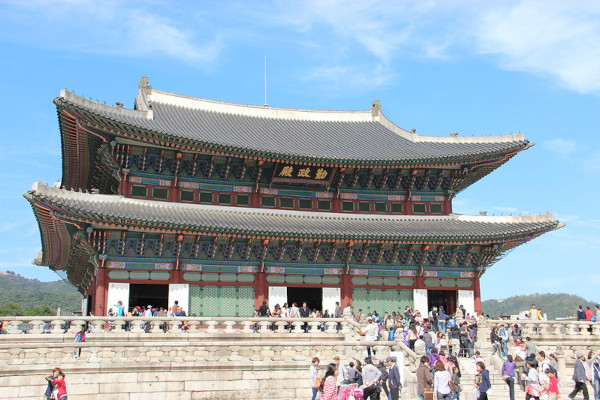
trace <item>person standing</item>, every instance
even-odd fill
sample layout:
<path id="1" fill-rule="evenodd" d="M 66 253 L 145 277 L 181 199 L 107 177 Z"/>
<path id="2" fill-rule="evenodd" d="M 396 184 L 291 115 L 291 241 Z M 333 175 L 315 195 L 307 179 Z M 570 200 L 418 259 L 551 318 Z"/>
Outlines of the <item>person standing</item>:
<path id="1" fill-rule="evenodd" d="M 57 379 L 59 374 L 61 371 L 61 369 L 57 367 L 53 369 L 52 374 L 46 377 L 45 379 L 47 380 L 48 384 L 45 394 L 46 400 L 52 400 L 52 396 L 54 389 L 54 385 L 51 380 Z"/>
<path id="2" fill-rule="evenodd" d="M 310 310 L 307 306 L 307 302 L 303 302 L 303 304 L 301 308 L 299 310 L 299 314 L 300 318 L 309 318 L 310 316 Z M 304 325 L 304 330 L 307 334 L 310 328 L 308 324 L 308 323 L 305 322 Z"/>
<path id="3" fill-rule="evenodd" d="M 52 375 L 45 378 L 54 385 L 53 396 L 55 397 L 50 397 L 57 400 L 67 400 L 67 392 L 66 387 L 65 376 L 64 372 L 60 371 L 55 379 Z"/>
<path id="4" fill-rule="evenodd" d="M 436 396 L 437 400 L 451 400 L 451 391 L 449 383 L 451 379 L 450 373 L 446 370 L 443 362 L 439 360 L 435 362 L 435 371 L 433 379 L 434 387 L 434 396 Z"/>
<path id="5" fill-rule="evenodd" d="M 310 377 L 312 392 L 312 400 L 315 400 L 318 392 L 318 389 L 320 385 L 320 380 L 318 377 L 318 366 L 320 361 L 318 357 L 313 357 L 311 365 L 309 369 Z"/>
<path id="6" fill-rule="evenodd" d="M 335 363 L 330 363 L 327 368 L 323 381 L 321 383 L 320 390 L 322 393 L 321 400 L 338 400 L 337 391 L 338 393 L 337 385 L 338 369 Z"/>
<path id="7" fill-rule="evenodd" d="M 583 309 L 582 305 L 579 305 L 576 313 L 577 319 L 577 321 L 585 321 L 585 312 Z"/>
<path id="8" fill-rule="evenodd" d="M 594 400 L 600 400 L 600 354 L 593 356 L 591 365 L 593 378 L 592 382 L 592 386 L 594 390 Z"/>
<path id="9" fill-rule="evenodd" d="M 419 365 L 416 371 L 417 383 L 417 392 L 418 400 L 425 400 L 425 391 L 430 390 L 433 382 L 428 364 L 429 360 L 428 356 L 421 356 Z"/>
<path id="10" fill-rule="evenodd" d="M 368 342 L 373 342 L 377 340 L 378 330 L 378 325 L 374 323 L 372 317 L 367 318 L 368 325 L 362 329 L 359 333 L 361 336 L 365 336 L 365 340 Z M 374 349 L 372 350 L 371 346 L 367 344 L 367 355 L 369 358 L 376 353 Z"/>
<path id="11" fill-rule="evenodd" d="M 583 393 L 584 400 L 589 400 L 589 396 L 586 384 L 587 377 L 586 372 L 584 365 L 585 355 L 581 352 L 576 352 L 576 358 L 577 358 L 574 369 L 573 380 L 575 382 L 575 386 L 572 392 L 567 396 L 573 400 L 579 391 L 582 391 Z"/>
<path id="12" fill-rule="evenodd" d="M 391 356 L 386 358 L 386 363 L 390 368 L 388 374 L 389 392 L 391 395 L 391 400 L 398 400 L 401 388 L 402 388 L 400 374 L 398 366 L 396 362 L 396 357 Z"/>
<path id="13" fill-rule="evenodd" d="M 334 359 L 334 364 L 339 372 L 336 374 L 337 378 L 337 385 L 338 391 L 342 384 L 347 378 L 348 380 L 348 371 L 341 361 L 339 356 L 335 356 Z"/>
<path id="14" fill-rule="evenodd" d="M 364 386 L 363 393 L 364 400 L 370 399 L 371 400 L 377 400 L 379 396 L 379 387 L 378 383 L 380 379 L 381 373 L 373 364 L 371 356 L 364 359 L 365 365 L 362 370 L 362 374 Z"/>
<path id="15" fill-rule="evenodd" d="M 512 355 L 508 355 L 507 358 L 502 367 L 502 375 L 503 379 L 509 387 L 509 400 L 515 400 L 514 387 L 514 383 L 516 375 L 515 372 L 515 365 Z"/>
<path id="16" fill-rule="evenodd" d="M 476 363 L 477 374 L 475 378 L 475 386 L 479 393 L 477 400 L 488 400 L 487 392 L 491 387 L 489 376 L 489 372 L 486 368 L 485 363 L 480 361 Z"/>
<path id="17" fill-rule="evenodd" d="M 74 342 L 79 343 L 85 342 L 86 340 L 86 331 L 85 326 L 82 326 L 81 330 L 75 335 Z M 73 355 L 75 359 L 79 359 L 81 355 L 81 347 L 75 349 Z"/>

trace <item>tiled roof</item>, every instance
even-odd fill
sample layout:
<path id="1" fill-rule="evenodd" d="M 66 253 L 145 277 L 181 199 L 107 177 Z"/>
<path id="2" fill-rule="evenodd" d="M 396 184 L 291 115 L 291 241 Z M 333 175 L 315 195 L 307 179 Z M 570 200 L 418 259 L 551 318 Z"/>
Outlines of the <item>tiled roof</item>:
<path id="1" fill-rule="evenodd" d="M 446 216 L 368 215 L 322 213 L 265 209 L 256 209 L 162 202 L 134 199 L 113 195 L 102 195 L 67 191 L 36 183 L 31 191 L 24 195 L 33 203 L 41 203 L 66 212 L 70 218 L 94 221 L 126 221 L 125 225 L 150 227 L 160 225 L 167 226 L 175 230 L 186 230 L 215 233 L 231 233 L 243 235 L 260 235 L 272 237 L 321 238 L 348 240 L 416 240 L 433 241 L 437 240 L 482 241 L 524 236 L 545 232 L 562 226 L 551 215 L 503 217 L 485 216 L 471 216 L 455 214 Z"/>
<path id="2" fill-rule="evenodd" d="M 193 98 L 155 90 L 147 86 L 140 86 L 135 110 L 111 106 L 92 101 L 63 90 L 57 103 L 72 105 L 109 120 L 165 135 L 242 151 L 267 154 L 275 158 L 311 159 L 317 162 L 354 162 L 360 164 L 367 162 L 381 163 L 442 162 L 457 158 L 508 153 L 521 150 L 531 145 L 522 134 L 490 137 L 446 137 L 424 136 L 402 129 L 395 125 L 382 114 L 377 102 L 372 110 L 360 111 L 327 111 L 291 109 L 245 105 Z"/>

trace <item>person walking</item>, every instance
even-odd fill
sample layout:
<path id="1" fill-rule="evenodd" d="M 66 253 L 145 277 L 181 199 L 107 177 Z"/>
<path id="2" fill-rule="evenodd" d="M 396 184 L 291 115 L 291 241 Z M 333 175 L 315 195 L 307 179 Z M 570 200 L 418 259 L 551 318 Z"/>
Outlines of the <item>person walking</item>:
<path id="1" fill-rule="evenodd" d="M 475 378 L 475 386 L 478 391 L 479 395 L 478 394 L 477 400 L 488 400 L 487 392 L 491 387 L 489 376 L 489 372 L 486 368 L 484 362 L 479 361 L 476 365 L 477 374 Z"/>
<path id="2" fill-rule="evenodd" d="M 310 377 L 312 392 L 312 400 L 315 400 L 317 396 L 319 385 L 320 387 L 320 380 L 318 377 L 318 366 L 320 362 L 319 358 L 317 357 L 313 357 L 311 365 L 309 369 Z"/>
<path id="3" fill-rule="evenodd" d="M 586 372 L 584 365 L 585 357 L 582 352 L 576 352 L 576 358 L 577 358 L 574 369 L 573 380 L 575 382 L 575 386 L 572 392 L 567 396 L 571 399 L 574 399 L 577 394 L 582 390 L 583 394 L 584 400 L 589 400 L 589 396 L 586 384 L 587 377 Z"/>
<path id="4" fill-rule="evenodd" d="M 558 400 L 560 396 L 560 393 L 558 385 L 558 380 L 551 368 L 547 368 L 545 372 L 548 378 L 547 383 L 544 389 L 545 392 L 548 396 L 548 400 Z"/>
<path id="5" fill-rule="evenodd" d="M 515 365 L 512 355 L 508 355 L 507 358 L 502 367 L 502 375 L 503 379 L 509 387 L 509 400 L 515 400 L 514 388 L 514 384 L 516 376 L 515 371 Z"/>

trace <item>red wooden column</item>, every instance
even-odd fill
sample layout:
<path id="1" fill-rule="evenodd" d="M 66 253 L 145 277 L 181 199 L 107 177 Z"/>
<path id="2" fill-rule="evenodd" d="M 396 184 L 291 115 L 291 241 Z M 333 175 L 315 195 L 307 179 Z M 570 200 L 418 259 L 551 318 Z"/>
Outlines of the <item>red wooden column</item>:
<path id="1" fill-rule="evenodd" d="M 480 282 L 479 278 L 474 278 L 473 280 L 474 296 L 474 308 L 476 313 L 478 314 L 482 314 L 482 306 L 480 290 Z"/>
<path id="2" fill-rule="evenodd" d="M 255 284 L 255 309 L 259 308 L 264 300 L 268 300 L 267 286 L 266 281 L 266 274 L 263 272 L 257 272 L 255 275 L 256 279 Z"/>
<path id="3" fill-rule="evenodd" d="M 417 276 L 416 278 L 415 276 L 415 288 L 418 289 L 425 289 L 424 280 L 425 278 L 421 276 Z"/>
<path id="4" fill-rule="evenodd" d="M 120 182 L 118 192 L 119 190 L 119 194 L 129 197 L 130 194 L 129 189 L 129 172 L 124 171 L 122 175 L 122 178 Z"/>
<path id="5" fill-rule="evenodd" d="M 351 279 L 352 279 L 351 275 L 343 274 L 341 277 L 341 291 L 340 295 L 341 299 L 340 307 L 345 308 L 348 304 L 352 305 L 353 301 L 352 300 L 352 284 Z"/>
<path id="6" fill-rule="evenodd" d="M 93 308 L 95 316 L 105 316 L 107 312 L 106 306 L 108 286 L 107 269 L 102 266 L 98 270 L 96 278 L 95 291 L 94 308 Z"/>

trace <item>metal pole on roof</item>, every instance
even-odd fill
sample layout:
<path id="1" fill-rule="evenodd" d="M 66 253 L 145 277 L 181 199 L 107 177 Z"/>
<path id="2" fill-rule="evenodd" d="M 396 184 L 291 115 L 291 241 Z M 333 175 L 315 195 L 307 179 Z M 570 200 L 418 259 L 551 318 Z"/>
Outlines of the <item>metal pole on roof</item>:
<path id="1" fill-rule="evenodd" d="M 265 54 L 264 59 L 264 106 L 267 106 L 267 58 Z"/>

